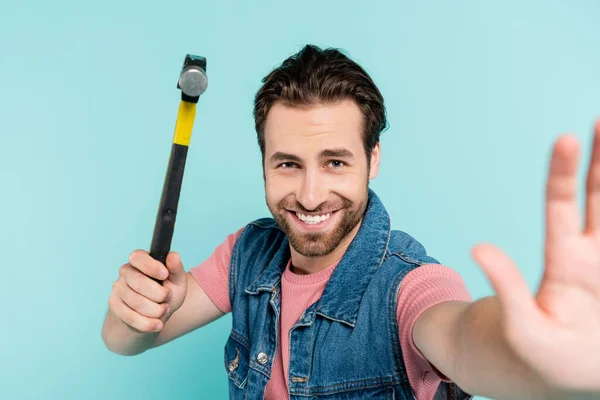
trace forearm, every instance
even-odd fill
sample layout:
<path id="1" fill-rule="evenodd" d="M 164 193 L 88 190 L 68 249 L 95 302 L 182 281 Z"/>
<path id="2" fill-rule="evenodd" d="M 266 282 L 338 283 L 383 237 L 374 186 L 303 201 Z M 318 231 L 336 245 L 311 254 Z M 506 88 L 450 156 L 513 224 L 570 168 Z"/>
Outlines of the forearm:
<path id="1" fill-rule="evenodd" d="M 496 297 L 487 297 L 469 304 L 457 315 L 454 332 L 451 336 L 449 354 L 456 360 L 452 378 L 466 391 L 472 394 L 498 399 L 548 399 L 548 391 L 542 380 L 527 366 L 517 358 L 504 338 L 501 323 L 500 307 Z"/>
<path id="2" fill-rule="evenodd" d="M 153 347 L 160 332 L 153 332 L 147 333 L 138 331 L 124 323 L 109 310 L 105 319 L 102 330 L 102 337 L 104 342 L 108 349 L 115 353 L 126 356 L 131 356 L 139 354 Z"/>

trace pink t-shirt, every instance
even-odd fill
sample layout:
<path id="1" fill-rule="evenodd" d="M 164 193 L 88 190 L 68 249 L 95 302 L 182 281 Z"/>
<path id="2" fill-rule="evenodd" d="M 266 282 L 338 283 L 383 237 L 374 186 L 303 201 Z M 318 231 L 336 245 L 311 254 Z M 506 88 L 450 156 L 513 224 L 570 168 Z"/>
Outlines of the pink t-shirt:
<path id="1" fill-rule="evenodd" d="M 418 317 L 427 309 L 436 304 L 447 301 L 470 301 L 471 297 L 460 275 L 451 269 L 438 264 L 427 264 L 410 271 L 402 281 L 398 295 L 397 319 L 399 328 L 400 343 L 407 373 L 411 386 L 418 400 L 431 400 L 442 380 L 449 382 L 422 354 L 415 345 L 412 336 L 413 327 Z M 266 387 L 265 400 L 282 399 L 288 398 L 289 331 L 299 318 L 303 311 L 319 299 L 337 264 L 336 263 L 321 271 L 307 275 L 299 275 L 291 272 L 289 261 L 281 280 L 281 306 L 279 332 L 280 342 L 272 369 L 272 375 Z M 190 269 L 192 275 L 214 304 L 224 313 L 232 312 L 228 290 L 228 276 L 231 253 L 236 240 L 242 232 L 243 228 L 228 236 L 203 263 Z"/>

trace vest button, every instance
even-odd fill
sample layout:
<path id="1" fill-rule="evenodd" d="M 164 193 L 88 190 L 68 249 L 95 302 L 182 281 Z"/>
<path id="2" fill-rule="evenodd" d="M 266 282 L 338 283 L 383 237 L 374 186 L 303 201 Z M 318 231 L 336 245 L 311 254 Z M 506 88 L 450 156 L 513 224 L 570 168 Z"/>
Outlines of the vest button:
<path id="1" fill-rule="evenodd" d="M 262 365 L 266 364 L 268 360 L 268 357 L 266 353 L 262 352 L 260 352 L 257 357 L 257 361 Z"/>

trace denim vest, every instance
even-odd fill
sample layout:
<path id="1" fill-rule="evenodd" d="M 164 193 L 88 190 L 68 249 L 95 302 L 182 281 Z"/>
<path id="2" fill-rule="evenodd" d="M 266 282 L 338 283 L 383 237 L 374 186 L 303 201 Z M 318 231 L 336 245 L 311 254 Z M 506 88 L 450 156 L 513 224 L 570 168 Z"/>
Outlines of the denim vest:
<path id="1" fill-rule="evenodd" d="M 435 259 L 427 255 L 423 246 L 406 233 L 391 230 L 389 217 L 382 203 L 373 191 L 369 190 L 368 204 L 360 229 L 334 271 L 319 300 L 307 308 L 290 331 L 289 394 L 291 400 L 322 399 L 415 399 L 408 380 L 403 359 L 396 316 L 397 298 L 400 283 L 407 273 L 425 263 L 438 263 Z M 272 218 L 263 218 L 248 224 L 234 245 L 229 272 L 229 294 L 232 307 L 232 331 L 226 343 L 224 360 L 229 379 L 230 399 L 263 399 L 279 341 L 278 332 L 281 278 L 290 256 L 288 239 Z M 434 399 L 468 399 L 473 398 L 453 384 L 441 383 Z"/>

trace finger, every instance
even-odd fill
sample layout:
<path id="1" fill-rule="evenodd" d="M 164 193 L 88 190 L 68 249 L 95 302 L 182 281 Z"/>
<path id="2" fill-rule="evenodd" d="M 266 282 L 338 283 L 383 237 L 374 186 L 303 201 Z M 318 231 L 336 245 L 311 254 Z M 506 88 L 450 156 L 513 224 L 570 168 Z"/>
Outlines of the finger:
<path id="1" fill-rule="evenodd" d="M 122 277 L 130 288 L 141 295 L 156 303 L 161 303 L 165 301 L 170 293 L 171 289 L 160 284 L 138 270 L 128 264 L 122 268 Z"/>
<path id="2" fill-rule="evenodd" d="M 169 272 L 168 280 L 179 286 L 183 286 L 187 284 L 187 280 L 186 273 L 182 264 L 179 254 L 175 252 L 170 252 L 166 259 L 166 265 Z"/>
<path id="3" fill-rule="evenodd" d="M 109 298 L 109 307 L 118 318 L 131 328 L 141 332 L 153 332 L 160 331 L 163 326 L 163 322 L 160 320 L 146 317 L 138 313 L 132 309 L 119 298 L 115 295 L 111 295 Z"/>
<path id="4" fill-rule="evenodd" d="M 589 165 L 586 183 L 586 225 L 585 232 L 590 233 L 597 231 L 600 227 L 600 119 L 595 126 L 593 143 L 591 153 L 590 165 Z"/>
<path id="5" fill-rule="evenodd" d="M 119 298 L 132 309 L 145 317 L 161 319 L 166 313 L 169 306 L 168 304 L 158 304 L 141 295 L 133 290 L 125 284 L 118 286 L 116 293 Z"/>
<path id="6" fill-rule="evenodd" d="M 526 320 L 536 308 L 535 300 L 531 294 L 526 283 L 514 262 L 501 250 L 494 246 L 487 244 L 482 244 L 472 248 L 472 255 L 475 261 L 480 265 L 493 287 L 500 302 L 504 321 L 509 326 L 519 326 L 520 322 Z"/>
<path id="7" fill-rule="evenodd" d="M 577 168 L 579 145 L 576 138 L 568 134 L 559 138 L 555 144 L 549 168 L 549 174 L 546 187 L 546 236 L 547 242 L 553 242 L 560 238 L 580 233 L 581 225 L 576 196 L 577 182 Z"/>
<path id="8" fill-rule="evenodd" d="M 164 280 L 168 275 L 168 271 L 162 263 L 158 261 L 151 257 L 147 251 L 143 250 L 136 250 L 130 254 L 129 261 L 130 264 L 141 272 L 149 276 L 160 280 Z"/>

